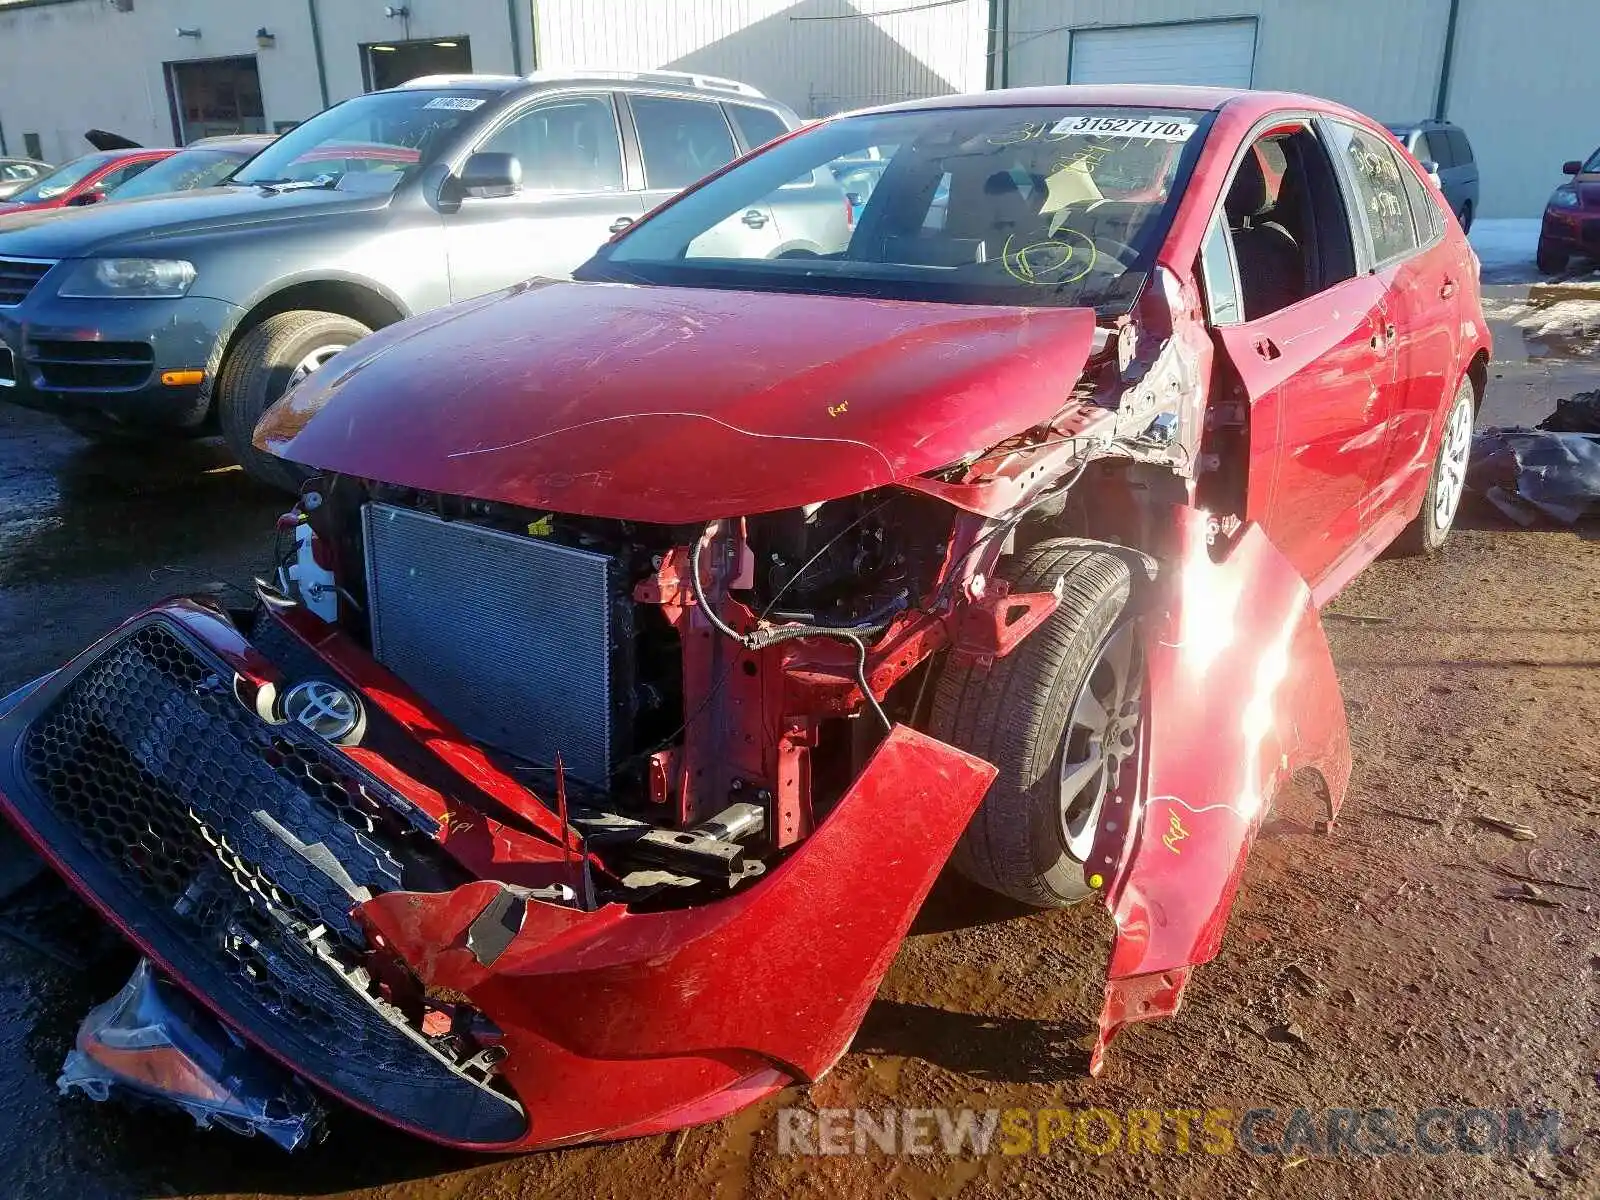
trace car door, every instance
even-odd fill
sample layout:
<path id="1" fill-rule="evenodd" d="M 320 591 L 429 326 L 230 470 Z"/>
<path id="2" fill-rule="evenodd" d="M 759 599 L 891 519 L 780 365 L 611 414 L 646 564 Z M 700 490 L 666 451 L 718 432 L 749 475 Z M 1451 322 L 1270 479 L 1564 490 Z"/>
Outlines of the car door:
<path id="1" fill-rule="evenodd" d="M 1217 272 L 1232 269 L 1234 290 L 1251 269 L 1248 240 L 1232 229 L 1227 207 L 1215 214 L 1202 263 L 1211 299 L 1211 322 L 1233 372 L 1237 393 L 1249 407 L 1249 444 L 1246 519 L 1258 523 L 1316 593 L 1320 604 L 1345 576 L 1337 569 L 1361 540 L 1364 502 L 1385 450 L 1379 415 L 1394 374 L 1381 281 L 1359 266 L 1359 252 L 1340 184 L 1323 137 L 1305 124 L 1286 137 L 1279 187 L 1298 189 L 1307 280 L 1303 297 L 1273 311 L 1251 310 L 1247 285 L 1231 308 L 1215 302 L 1226 290 Z"/>
<path id="2" fill-rule="evenodd" d="M 720 105 L 714 101 L 643 93 L 627 94 L 643 170 L 645 210 L 652 209 L 684 188 L 732 161 L 739 154 L 732 131 Z M 763 258 L 777 251 L 782 237 L 771 204 L 759 203 L 750 206 L 705 233 L 691 244 L 690 254 L 697 257 Z"/>
<path id="3" fill-rule="evenodd" d="M 612 234 L 643 213 L 641 194 L 626 189 L 620 133 L 614 98 L 608 91 L 544 96 L 506 115 L 472 150 L 515 155 L 522 167 L 522 185 L 516 194 L 496 198 L 465 197 L 442 214 L 452 298 L 459 301 L 539 276 L 562 278 L 589 258 Z"/>
<path id="4" fill-rule="evenodd" d="M 1374 133 L 1341 121 L 1330 122 L 1330 135 L 1362 222 L 1356 232 L 1366 238 L 1374 278 L 1382 285 L 1394 367 L 1393 388 L 1378 414 L 1383 426 L 1384 451 L 1365 498 L 1364 526 L 1371 531 L 1401 525 L 1431 466 L 1431 435 L 1448 393 L 1453 394 L 1460 341 L 1455 298 L 1467 281 L 1452 244 L 1444 235 L 1446 221 L 1415 168 Z"/>
<path id="5" fill-rule="evenodd" d="M 1459 212 L 1463 199 L 1459 193 L 1457 172 L 1453 148 L 1444 130 L 1436 129 L 1417 134 L 1417 144 L 1413 153 L 1419 162 L 1431 162 L 1435 168 L 1435 177 L 1453 212 Z"/>

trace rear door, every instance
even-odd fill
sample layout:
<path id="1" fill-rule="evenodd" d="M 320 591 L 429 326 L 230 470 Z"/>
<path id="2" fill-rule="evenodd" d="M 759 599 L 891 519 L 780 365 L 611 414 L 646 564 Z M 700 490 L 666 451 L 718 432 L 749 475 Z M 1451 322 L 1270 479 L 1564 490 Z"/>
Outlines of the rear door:
<path id="1" fill-rule="evenodd" d="M 658 206 L 684 188 L 732 161 L 740 153 L 722 106 L 714 101 L 633 92 L 627 96 L 643 171 L 646 211 Z M 709 257 L 762 258 L 776 252 L 782 239 L 771 204 L 757 202 L 705 233 L 691 245 L 691 255 Z"/>
<path id="2" fill-rule="evenodd" d="M 455 210 L 443 213 L 452 298 L 459 301 L 539 276 L 562 278 L 584 262 L 619 228 L 643 213 L 643 199 L 625 186 L 621 138 L 614 98 L 608 91 L 544 96 L 510 113 L 486 134 L 473 151 L 510 153 L 522 163 L 522 188 L 515 196 L 463 199 Z"/>
<path id="3" fill-rule="evenodd" d="M 1431 464 L 1431 437 L 1447 396 L 1454 393 L 1460 342 L 1457 296 L 1471 283 L 1455 243 L 1445 236 L 1445 218 L 1412 165 L 1375 134 L 1343 122 L 1329 122 L 1330 136 L 1361 220 L 1355 232 L 1366 241 L 1373 277 L 1385 288 L 1385 332 L 1390 337 L 1394 369 L 1393 386 L 1378 415 L 1383 425 L 1384 451 L 1367 493 L 1363 523 L 1371 531 L 1408 520 L 1408 507 L 1425 483 Z"/>

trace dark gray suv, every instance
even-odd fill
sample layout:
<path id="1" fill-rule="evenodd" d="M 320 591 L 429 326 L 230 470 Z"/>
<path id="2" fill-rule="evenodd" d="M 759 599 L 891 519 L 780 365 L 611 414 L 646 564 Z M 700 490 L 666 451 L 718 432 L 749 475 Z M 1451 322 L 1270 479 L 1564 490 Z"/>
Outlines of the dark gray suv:
<path id="1" fill-rule="evenodd" d="M 217 188 L 86 209 L 0 219 L 0 399 L 52 412 L 80 433 L 104 437 L 222 433 L 247 471 L 286 484 L 286 466 L 251 449 L 251 432 L 264 408 L 336 353 L 377 327 L 535 277 L 567 275 L 614 233 L 709 172 L 800 123 L 794 113 L 742 83 L 671 72 L 619 74 L 431 77 L 343 102 L 287 133 Z M 741 255 L 829 252 L 848 239 L 849 206 L 831 176 L 823 171 L 786 189 L 782 204 L 753 206 L 717 235 L 738 242 Z"/>
<path id="2" fill-rule="evenodd" d="M 1468 231 L 1479 208 L 1479 170 L 1472 147 L 1464 131 L 1458 126 L 1445 122 L 1427 120 L 1418 122 L 1387 125 L 1388 129 L 1423 166 L 1438 183 L 1464 231 Z"/>

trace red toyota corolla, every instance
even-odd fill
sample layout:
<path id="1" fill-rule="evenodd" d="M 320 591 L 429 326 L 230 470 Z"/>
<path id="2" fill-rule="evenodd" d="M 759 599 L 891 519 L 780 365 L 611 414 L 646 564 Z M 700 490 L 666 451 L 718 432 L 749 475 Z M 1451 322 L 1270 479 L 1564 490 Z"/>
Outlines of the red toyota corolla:
<path id="1" fill-rule="evenodd" d="M 88 154 L 58 168 L 0 204 L 0 217 L 18 213 L 78 206 L 97 202 L 113 189 L 133 178 L 150 166 L 176 152 L 173 148 L 150 149 L 139 148 L 102 151 Z"/>
<path id="2" fill-rule="evenodd" d="M 792 1081 L 816 1079 L 843 1054 L 921 900 L 948 860 L 978 883 L 1035 906 L 1103 902 L 1116 922 L 1093 1065 L 1124 1025 L 1177 1012 L 1193 967 L 1214 957 L 1251 840 L 1286 780 L 1308 772 L 1337 814 L 1351 766 L 1344 712 L 1318 609 L 1384 548 L 1437 552 L 1454 521 L 1489 353 L 1474 257 L 1437 191 L 1378 124 L 1306 96 L 1171 88 L 1066 87 L 940 98 L 824 121 L 774 143 L 677 198 L 614 240 L 569 282 L 536 282 L 387 329 L 341 355 L 267 414 L 257 444 L 316 472 L 280 531 L 295 542 L 249 611 L 188 598 L 139 615 L 55 674 L 4 702 L 0 782 L 9 814 L 72 883 L 214 1016 L 319 1088 L 423 1136 L 506 1151 L 653 1132 L 718 1118 Z M 834 187 L 829 163 L 866 157 L 885 165 L 845 242 L 799 251 L 785 246 L 781 216 L 796 191 Z M 193 1072 L 104 1053 L 87 1025 L 78 1050 L 106 1070 L 193 1100 Z"/>

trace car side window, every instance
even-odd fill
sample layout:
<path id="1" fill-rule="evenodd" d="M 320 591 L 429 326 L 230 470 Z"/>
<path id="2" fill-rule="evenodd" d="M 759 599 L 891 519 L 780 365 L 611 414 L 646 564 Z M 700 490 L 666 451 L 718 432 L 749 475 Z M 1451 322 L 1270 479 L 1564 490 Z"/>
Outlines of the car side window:
<path id="1" fill-rule="evenodd" d="M 1357 268 L 1351 231 L 1328 148 L 1312 129 L 1303 125 L 1269 132 L 1250 145 L 1236 167 L 1220 213 L 1236 265 L 1244 320 L 1257 321 L 1353 277 Z"/>
<path id="2" fill-rule="evenodd" d="M 1355 206 L 1369 236 L 1375 264 L 1381 265 L 1413 251 L 1419 244 L 1403 177 L 1408 170 L 1388 145 L 1365 131 L 1341 122 L 1331 124 L 1336 147 L 1343 160 L 1354 190 Z"/>
<path id="3" fill-rule="evenodd" d="M 1422 145 L 1418 148 L 1422 151 L 1417 157 L 1423 161 L 1433 161 L 1441 170 L 1456 166 L 1455 156 L 1449 140 L 1444 131 L 1434 131 L 1424 135 Z"/>
<path id="4" fill-rule="evenodd" d="M 1457 129 L 1452 129 L 1447 132 L 1447 137 L 1451 147 L 1453 163 L 1457 166 L 1468 166 L 1474 163 L 1474 155 L 1470 143 L 1464 133 Z"/>
<path id="5" fill-rule="evenodd" d="M 92 190 L 97 193 L 108 193 L 129 180 L 141 174 L 159 160 L 143 160 L 124 165 L 108 173 L 95 183 Z"/>
<path id="6" fill-rule="evenodd" d="M 1232 243 L 1223 214 L 1219 214 L 1213 221 L 1202 246 L 1200 267 L 1211 323 L 1215 326 L 1236 324 L 1244 319 L 1244 310 L 1234 263 Z"/>
<path id="7" fill-rule="evenodd" d="M 752 150 L 785 134 L 788 130 L 782 119 L 772 111 L 742 104 L 727 104 L 727 108 L 746 146 Z"/>
<path id="8" fill-rule="evenodd" d="M 1425 245 L 1429 244 L 1444 232 L 1444 219 L 1433 193 L 1416 172 L 1407 165 L 1402 163 L 1401 173 L 1420 242 Z"/>
<path id="9" fill-rule="evenodd" d="M 629 98 L 638 134 L 648 190 L 679 190 L 732 161 L 737 154 L 730 129 L 719 105 L 711 102 L 652 96 L 634 95 Z"/>
<path id="10" fill-rule="evenodd" d="M 624 188 L 622 154 L 613 101 L 609 95 L 573 95 L 537 103 L 510 119 L 477 148 L 481 151 L 513 154 L 521 163 L 524 187 L 529 190 L 579 193 L 620 191 Z"/>

